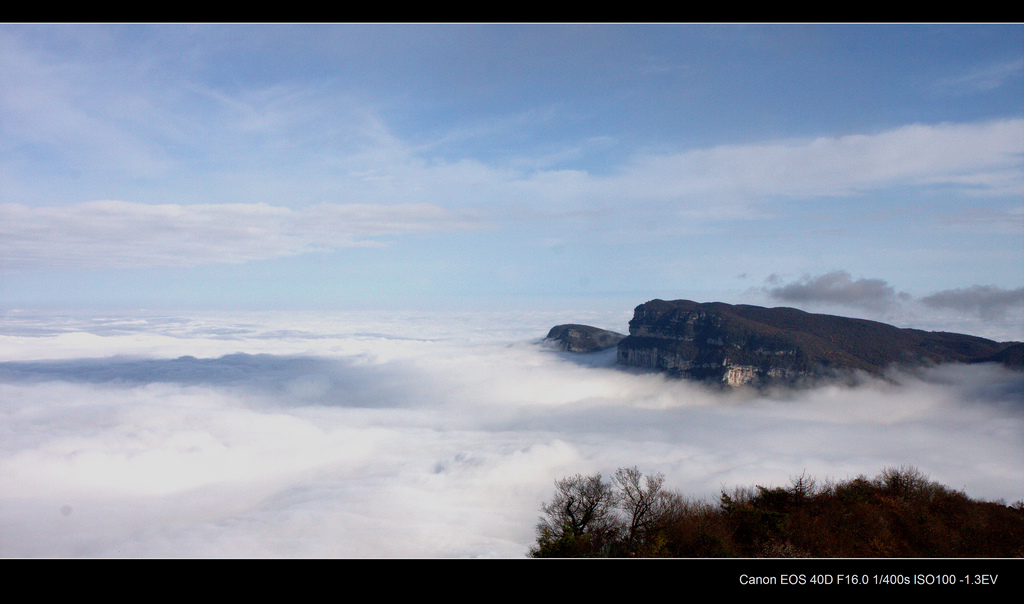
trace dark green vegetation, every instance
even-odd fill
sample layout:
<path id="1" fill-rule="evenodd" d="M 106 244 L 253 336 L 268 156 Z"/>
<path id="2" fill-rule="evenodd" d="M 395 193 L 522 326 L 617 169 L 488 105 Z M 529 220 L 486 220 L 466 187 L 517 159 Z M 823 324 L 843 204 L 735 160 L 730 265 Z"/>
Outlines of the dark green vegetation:
<path id="1" fill-rule="evenodd" d="M 531 557 L 659 557 L 722 558 L 731 557 L 900 558 L 1024 557 L 1024 500 L 1009 506 L 1002 503 L 979 501 L 932 481 L 913 467 L 888 468 L 872 480 L 862 476 L 847 481 L 820 485 L 804 475 L 792 480 L 789 487 L 724 490 L 717 505 L 696 501 L 663 489 L 663 475 L 644 476 L 635 468 L 618 469 L 609 484 L 600 475 L 576 476 L 557 481 L 555 497 L 543 506 L 536 545 L 530 551 Z"/>
<path id="2" fill-rule="evenodd" d="M 637 307 L 629 324 L 629 335 L 618 343 L 618 359 L 621 364 L 660 369 L 682 377 L 723 382 L 731 385 L 794 382 L 839 372 L 861 371 L 879 375 L 894 365 L 996 362 L 1015 368 L 1024 368 L 1024 344 L 1017 342 L 999 342 L 969 335 L 899 328 L 875 321 L 811 313 L 791 308 L 775 308 L 719 303 L 699 303 L 687 300 L 653 300 Z"/>

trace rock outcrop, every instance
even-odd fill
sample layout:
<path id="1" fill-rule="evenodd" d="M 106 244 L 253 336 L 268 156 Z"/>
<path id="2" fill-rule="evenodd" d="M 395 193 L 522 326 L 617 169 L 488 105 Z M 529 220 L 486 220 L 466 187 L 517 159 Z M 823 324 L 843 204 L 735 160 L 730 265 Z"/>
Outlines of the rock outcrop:
<path id="1" fill-rule="evenodd" d="M 629 335 L 618 342 L 617 363 L 629 366 L 659 369 L 680 377 L 720 383 L 731 386 L 764 386 L 779 383 L 795 383 L 805 379 L 842 371 L 864 371 L 879 375 L 892 365 L 955 362 L 1002 362 L 1010 367 L 1020 364 L 1021 343 L 1003 343 L 968 335 L 905 329 L 873 321 L 810 313 L 791 308 L 768 308 L 745 305 L 654 300 L 637 306 L 629 326 Z"/>
<path id="2" fill-rule="evenodd" d="M 626 335 L 590 326 L 577 324 L 566 324 L 552 327 L 544 341 L 559 349 L 572 352 L 592 352 L 602 350 L 616 346 Z"/>

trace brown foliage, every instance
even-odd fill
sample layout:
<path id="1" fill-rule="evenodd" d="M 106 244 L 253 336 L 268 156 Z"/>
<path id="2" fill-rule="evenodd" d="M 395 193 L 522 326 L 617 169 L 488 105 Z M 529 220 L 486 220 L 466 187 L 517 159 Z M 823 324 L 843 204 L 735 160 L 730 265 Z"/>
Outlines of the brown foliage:
<path id="1" fill-rule="evenodd" d="M 611 486 L 601 482 L 600 475 L 570 479 L 600 495 L 602 516 L 592 531 L 569 525 L 554 502 L 564 503 L 566 482 L 560 480 L 557 500 L 541 509 L 547 514 L 538 527 L 538 545 L 530 552 L 533 557 L 613 556 L 626 557 L 798 557 L 837 558 L 1024 557 L 1024 501 L 1010 506 L 996 502 L 979 501 L 930 480 L 914 467 L 885 468 L 874 480 L 860 476 L 844 482 L 819 484 L 805 474 L 793 479 L 789 488 L 739 488 L 730 493 L 723 491 L 717 506 L 662 489 L 662 475 L 644 478 L 636 468 L 618 470 Z"/>

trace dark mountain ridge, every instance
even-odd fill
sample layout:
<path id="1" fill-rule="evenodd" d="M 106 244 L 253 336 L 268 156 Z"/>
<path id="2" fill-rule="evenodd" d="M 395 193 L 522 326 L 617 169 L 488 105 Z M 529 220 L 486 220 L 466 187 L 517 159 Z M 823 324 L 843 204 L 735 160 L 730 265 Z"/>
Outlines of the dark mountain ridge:
<path id="1" fill-rule="evenodd" d="M 789 383 L 842 371 L 862 371 L 879 375 L 893 365 L 922 365 L 955 362 L 961 363 L 998 362 L 1010 367 L 1024 368 L 1024 344 L 1017 342 L 999 342 L 971 335 L 901 328 L 875 321 L 812 313 L 785 307 L 772 308 L 716 302 L 700 303 L 688 300 L 665 301 L 657 299 L 637 306 L 629 326 L 629 335 L 617 343 L 617 359 L 620 364 L 662 370 L 677 376 L 738 386 Z"/>

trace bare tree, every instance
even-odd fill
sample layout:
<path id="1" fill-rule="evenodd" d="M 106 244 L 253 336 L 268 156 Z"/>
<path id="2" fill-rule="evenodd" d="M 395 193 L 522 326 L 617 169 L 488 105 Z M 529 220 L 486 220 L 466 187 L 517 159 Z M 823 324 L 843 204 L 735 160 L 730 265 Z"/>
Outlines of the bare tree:
<path id="1" fill-rule="evenodd" d="M 790 491 L 797 502 L 801 502 L 811 497 L 817 493 L 817 484 L 814 478 L 807 476 L 806 470 L 799 476 L 795 477 L 791 477 L 791 487 Z"/>
<path id="2" fill-rule="evenodd" d="M 663 490 L 664 474 L 645 476 L 635 467 L 617 469 L 610 483 L 603 482 L 599 473 L 589 476 L 577 475 L 556 481 L 556 493 L 552 500 L 541 507 L 543 514 L 537 526 L 538 540 L 530 554 L 536 557 L 609 556 L 643 556 L 658 555 L 663 549 L 666 539 L 665 530 L 671 523 L 692 513 L 692 506 L 678 493 Z"/>
<path id="3" fill-rule="evenodd" d="M 645 477 L 635 466 L 631 468 L 619 468 L 613 477 L 613 482 L 619 490 L 617 496 L 620 509 L 625 513 L 627 521 L 626 534 L 628 544 L 634 551 L 646 545 L 650 538 L 660 527 L 669 511 L 678 505 L 677 498 L 662 489 L 664 475 L 659 473 Z"/>
<path id="4" fill-rule="evenodd" d="M 602 481 L 600 473 L 589 476 L 576 475 L 556 481 L 556 492 L 552 501 L 543 505 L 541 509 L 544 514 L 538 524 L 539 545 L 533 555 L 554 555 L 558 556 L 595 555 L 616 537 L 617 526 L 612 512 L 616 499 L 610 485 Z"/>

